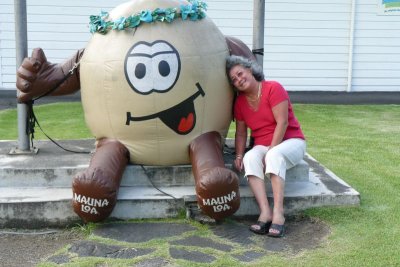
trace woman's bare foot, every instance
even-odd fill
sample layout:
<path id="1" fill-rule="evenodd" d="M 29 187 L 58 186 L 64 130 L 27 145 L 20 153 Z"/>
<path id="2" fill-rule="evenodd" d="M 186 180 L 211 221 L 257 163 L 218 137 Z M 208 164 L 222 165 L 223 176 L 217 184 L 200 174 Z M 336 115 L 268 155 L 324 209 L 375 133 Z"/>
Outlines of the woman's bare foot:
<path id="1" fill-rule="evenodd" d="M 272 215 L 268 215 L 267 213 L 261 213 L 259 216 L 257 223 L 250 226 L 250 229 L 253 230 L 259 230 L 261 229 L 260 222 L 263 223 L 270 223 L 272 220 Z M 267 229 L 266 229 L 267 231 L 269 230 Z"/>
<path id="2" fill-rule="evenodd" d="M 268 232 L 268 235 L 274 237 L 283 237 L 285 228 L 284 230 L 285 217 L 283 216 L 283 212 L 274 212 L 272 223 L 270 228 Z"/>

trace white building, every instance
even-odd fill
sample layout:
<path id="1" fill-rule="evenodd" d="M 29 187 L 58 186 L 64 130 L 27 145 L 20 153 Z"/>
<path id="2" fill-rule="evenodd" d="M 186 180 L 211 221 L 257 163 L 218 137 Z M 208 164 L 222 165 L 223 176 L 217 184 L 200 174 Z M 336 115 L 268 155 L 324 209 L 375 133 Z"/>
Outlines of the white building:
<path id="1" fill-rule="evenodd" d="M 337 0 L 333 1 L 323 0 L 266 0 L 265 22 L 264 69 L 267 78 L 280 81 L 288 91 L 318 91 L 361 92 L 371 91 L 384 92 L 400 92 L 400 8 L 385 9 L 383 2 L 389 1 L 400 5 L 400 1 L 390 0 Z M 27 0 L 28 26 L 28 54 L 35 47 L 42 47 L 46 53 L 48 60 L 54 63 L 63 61 L 77 49 L 85 47 L 90 35 L 88 25 L 90 15 L 98 15 L 101 10 L 108 11 L 118 4 L 127 0 L 73 0 L 65 1 L 43 0 Z M 244 41 L 248 46 L 252 47 L 253 0 L 208 0 L 208 14 L 224 34 L 238 37 Z M 0 89 L 14 89 L 16 65 L 14 22 L 14 0 L 0 0 Z"/>

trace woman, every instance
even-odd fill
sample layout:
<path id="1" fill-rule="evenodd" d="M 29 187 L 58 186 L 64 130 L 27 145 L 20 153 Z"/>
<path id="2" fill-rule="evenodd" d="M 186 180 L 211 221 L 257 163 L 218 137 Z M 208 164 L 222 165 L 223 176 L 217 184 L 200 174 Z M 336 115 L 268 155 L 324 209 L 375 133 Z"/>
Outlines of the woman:
<path id="1" fill-rule="evenodd" d="M 260 210 L 260 214 L 257 223 L 250 226 L 250 230 L 258 234 L 267 234 L 272 237 L 284 237 L 284 226 L 285 220 L 283 202 L 286 170 L 298 164 L 304 158 L 306 143 L 298 121 L 294 115 L 288 94 L 278 82 L 265 80 L 261 67 L 255 62 L 239 56 L 229 56 L 227 60 L 227 73 L 232 84 L 239 93 L 234 105 L 234 116 L 236 120 L 235 146 L 236 152 L 235 167 L 240 171 L 244 168 L 245 174 Z M 273 209 L 269 207 L 264 181 L 265 176 L 270 179 L 273 192 Z M 248 127 L 251 129 L 251 134 L 254 139 L 254 147 L 245 154 Z"/>

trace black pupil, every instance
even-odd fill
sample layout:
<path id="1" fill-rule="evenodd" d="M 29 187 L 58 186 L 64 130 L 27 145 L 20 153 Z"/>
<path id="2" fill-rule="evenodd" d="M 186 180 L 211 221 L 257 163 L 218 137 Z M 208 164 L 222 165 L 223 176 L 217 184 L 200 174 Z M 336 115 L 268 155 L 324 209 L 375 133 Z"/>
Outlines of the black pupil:
<path id="1" fill-rule="evenodd" d="M 146 74 L 146 66 L 142 63 L 140 63 L 136 65 L 135 71 L 135 75 L 138 79 L 142 79 Z"/>
<path id="2" fill-rule="evenodd" d="M 164 77 L 168 76 L 170 73 L 170 67 L 168 63 L 166 61 L 162 60 L 163 61 L 160 61 L 158 66 L 159 70 L 159 73 Z"/>

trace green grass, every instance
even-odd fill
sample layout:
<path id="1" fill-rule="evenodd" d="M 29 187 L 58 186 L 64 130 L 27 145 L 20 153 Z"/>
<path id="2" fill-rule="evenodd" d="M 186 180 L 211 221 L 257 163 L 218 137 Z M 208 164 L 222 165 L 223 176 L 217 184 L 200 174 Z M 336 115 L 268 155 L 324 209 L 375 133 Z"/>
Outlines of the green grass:
<path id="1" fill-rule="evenodd" d="M 60 103 L 34 106 L 34 111 L 40 125 L 45 133 L 54 139 L 80 139 L 91 138 L 93 137 L 85 124 L 82 106 L 81 103 L 74 102 L 72 103 Z M 0 140 L 14 140 L 18 139 L 18 134 L 17 113 L 16 109 L 0 110 Z M 47 139 L 47 138 L 36 125 L 35 129 L 34 140 Z"/>
<path id="2" fill-rule="evenodd" d="M 271 254 L 260 262 L 245 266 L 400 266 L 400 258 L 397 254 L 400 250 L 400 132 L 400 105 L 308 105 L 298 104 L 293 107 L 308 141 L 308 153 L 361 193 L 361 207 L 335 207 L 310 209 L 304 212 L 307 216 L 315 217 L 330 225 L 332 233 L 324 243 L 317 249 L 304 252 L 292 257 Z M 40 106 L 36 108 L 38 119 L 48 134 L 56 139 L 71 138 L 91 138 L 90 133 L 84 125 L 82 111 L 79 103 Z M 0 111 L 0 139 L 16 139 L 16 110 Z M 230 138 L 234 132 L 234 125 L 231 125 Z M 44 138 L 38 133 L 36 138 Z"/>
<path id="3" fill-rule="evenodd" d="M 379 106 L 367 105 L 359 106 L 295 105 L 295 112 L 301 123 L 308 141 L 308 152 L 314 157 L 357 190 L 361 196 L 361 206 L 357 208 L 334 208 L 312 209 L 305 213 L 311 216 L 318 217 L 332 225 L 333 233 L 329 241 L 329 246 L 304 256 L 300 261 L 305 265 L 312 264 L 322 265 L 319 259 L 324 259 L 324 263 L 331 266 L 394 266 L 400 264 L 400 258 L 397 254 L 400 248 L 400 230 L 398 226 L 400 222 L 400 181 L 399 177 L 400 149 L 400 105 L 385 105 Z"/>

